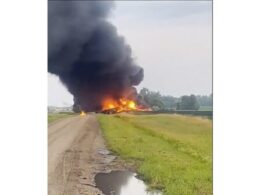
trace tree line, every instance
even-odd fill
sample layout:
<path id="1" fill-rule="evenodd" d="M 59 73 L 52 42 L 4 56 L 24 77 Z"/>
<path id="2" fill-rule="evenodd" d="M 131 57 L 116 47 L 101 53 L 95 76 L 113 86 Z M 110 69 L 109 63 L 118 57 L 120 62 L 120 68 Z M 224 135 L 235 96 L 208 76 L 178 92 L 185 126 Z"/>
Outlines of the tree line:
<path id="1" fill-rule="evenodd" d="M 150 107 L 154 110 L 199 110 L 201 106 L 208 107 L 212 107 L 213 101 L 213 97 L 211 93 L 209 96 L 203 95 L 196 95 L 190 94 L 192 95 L 186 95 L 179 97 L 175 97 L 168 95 L 162 95 L 158 92 L 152 91 L 146 88 L 144 88 L 140 90 L 139 95 L 142 100 L 147 103 L 149 107 Z"/>

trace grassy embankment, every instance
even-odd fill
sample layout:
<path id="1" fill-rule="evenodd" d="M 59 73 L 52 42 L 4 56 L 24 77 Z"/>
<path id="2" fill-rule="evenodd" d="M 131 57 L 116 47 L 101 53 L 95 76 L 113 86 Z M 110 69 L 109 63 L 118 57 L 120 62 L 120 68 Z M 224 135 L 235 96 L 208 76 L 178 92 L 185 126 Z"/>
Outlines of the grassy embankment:
<path id="1" fill-rule="evenodd" d="M 164 194 L 171 195 L 204 195 L 212 194 L 212 120 L 196 117 L 176 115 L 133 115 L 121 114 L 119 115 L 98 115 L 102 130 L 107 143 L 107 147 L 127 161 L 134 162 L 138 168 L 137 171 L 152 188 L 163 188 Z"/>
<path id="2" fill-rule="evenodd" d="M 67 112 L 69 113 L 61 112 L 63 113 L 48 113 L 48 124 L 52 123 L 53 122 L 62 118 L 64 118 L 72 115 L 75 113 L 71 113 Z"/>

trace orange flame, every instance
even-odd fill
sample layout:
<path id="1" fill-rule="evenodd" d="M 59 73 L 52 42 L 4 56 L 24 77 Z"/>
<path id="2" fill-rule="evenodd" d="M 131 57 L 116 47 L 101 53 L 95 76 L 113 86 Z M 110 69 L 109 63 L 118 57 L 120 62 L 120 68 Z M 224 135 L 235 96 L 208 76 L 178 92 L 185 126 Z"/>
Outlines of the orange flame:
<path id="1" fill-rule="evenodd" d="M 81 111 L 80 116 L 86 116 L 86 113 L 83 111 Z"/>
<path id="2" fill-rule="evenodd" d="M 107 110 L 112 110 L 112 109 L 116 112 L 128 111 L 137 110 L 138 110 L 136 103 L 132 100 L 130 100 L 125 98 L 121 98 L 118 100 L 116 100 L 109 98 L 107 99 L 103 102 L 103 104 L 102 111 Z"/>

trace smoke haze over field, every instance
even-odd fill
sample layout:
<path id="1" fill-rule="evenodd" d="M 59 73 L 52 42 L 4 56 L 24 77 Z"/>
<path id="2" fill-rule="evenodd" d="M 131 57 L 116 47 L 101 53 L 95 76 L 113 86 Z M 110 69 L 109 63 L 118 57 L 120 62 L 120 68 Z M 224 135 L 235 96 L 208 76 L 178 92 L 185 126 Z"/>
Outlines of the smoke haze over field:
<path id="1" fill-rule="evenodd" d="M 113 98 L 117 99 L 124 96 L 125 97 L 135 98 L 135 89 L 133 86 L 138 85 L 143 79 L 143 69 L 137 65 L 132 57 L 131 48 L 126 43 L 123 37 L 118 35 L 116 27 L 109 22 L 107 18 L 113 7 L 113 2 L 109 1 L 48 1 L 48 71 L 57 75 L 67 88 L 74 98 L 74 104 L 79 105 L 82 110 L 89 111 L 97 111 L 101 109 L 103 100 L 107 98 Z"/>

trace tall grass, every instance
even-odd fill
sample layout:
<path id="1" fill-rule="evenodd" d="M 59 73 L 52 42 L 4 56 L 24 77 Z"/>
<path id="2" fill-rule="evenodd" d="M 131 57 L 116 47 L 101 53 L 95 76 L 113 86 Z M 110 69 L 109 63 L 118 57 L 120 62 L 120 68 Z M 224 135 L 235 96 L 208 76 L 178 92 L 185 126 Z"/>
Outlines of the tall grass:
<path id="1" fill-rule="evenodd" d="M 119 115 L 98 115 L 101 127 L 108 146 L 112 151 L 121 156 L 124 160 L 135 162 L 137 167 L 137 172 L 144 178 L 151 188 L 156 188 L 163 189 L 165 194 L 170 195 L 212 194 L 212 120 L 195 117 L 176 115 L 133 115 L 121 114 Z"/>

